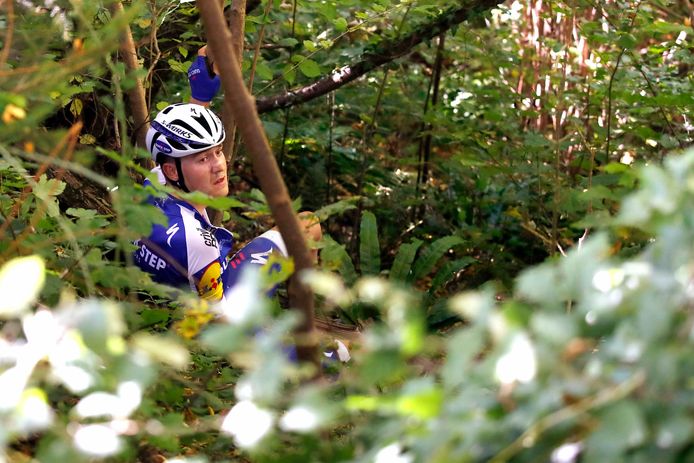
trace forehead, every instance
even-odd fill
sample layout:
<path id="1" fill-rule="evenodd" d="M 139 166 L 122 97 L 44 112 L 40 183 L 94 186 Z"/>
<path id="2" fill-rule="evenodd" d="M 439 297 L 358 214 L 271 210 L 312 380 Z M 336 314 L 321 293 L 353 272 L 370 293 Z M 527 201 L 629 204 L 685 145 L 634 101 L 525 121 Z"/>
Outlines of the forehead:
<path id="1" fill-rule="evenodd" d="M 219 151 L 222 147 L 222 145 L 221 144 L 212 147 L 208 149 L 192 155 L 188 156 L 186 156 L 186 158 L 191 159 L 196 159 L 203 156 Z"/>

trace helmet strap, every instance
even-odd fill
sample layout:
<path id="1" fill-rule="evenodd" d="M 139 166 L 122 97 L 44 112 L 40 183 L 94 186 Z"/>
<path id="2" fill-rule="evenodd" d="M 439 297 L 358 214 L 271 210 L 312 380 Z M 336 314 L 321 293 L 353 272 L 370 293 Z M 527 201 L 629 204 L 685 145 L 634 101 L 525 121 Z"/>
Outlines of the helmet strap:
<path id="1" fill-rule="evenodd" d="M 162 171 L 167 182 L 168 183 L 176 187 L 185 192 L 189 192 L 189 190 L 185 184 L 181 162 L 181 158 L 174 158 L 174 162 L 176 167 L 176 169 L 178 176 L 178 180 L 174 180 L 170 178 L 166 174 L 162 168 Z"/>
<path id="2" fill-rule="evenodd" d="M 178 175 L 178 181 L 176 182 L 176 186 L 178 186 L 181 190 L 185 192 L 189 192 L 189 190 L 185 184 L 185 182 L 182 168 L 181 163 L 181 158 L 175 158 L 175 163 Z"/>

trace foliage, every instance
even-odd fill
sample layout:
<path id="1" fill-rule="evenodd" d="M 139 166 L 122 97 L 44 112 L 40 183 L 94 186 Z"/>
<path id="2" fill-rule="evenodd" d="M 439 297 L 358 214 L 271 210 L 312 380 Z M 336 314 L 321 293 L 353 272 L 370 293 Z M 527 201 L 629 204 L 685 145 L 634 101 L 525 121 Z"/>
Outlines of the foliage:
<path id="1" fill-rule="evenodd" d="M 641 189 L 628 197 L 613 224 L 640 228 L 653 234 L 653 242 L 634 258 L 624 260 L 612 254 L 606 233 L 595 234 L 565 256 L 527 270 L 517 279 L 515 297 L 499 303 L 490 288 L 458 294 L 447 303 L 468 322 L 446 336 L 428 335 L 414 293 L 377 276 L 360 278 L 351 289 L 330 273 L 313 273 L 305 278 L 332 305 L 370 304 L 382 315 L 382 321 L 368 328 L 352 362 L 339 370 L 339 377 L 329 384 L 302 386 L 299 380 L 305 373 L 281 354 L 286 332 L 296 321 L 290 312 L 274 318 L 259 295 L 260 288 L 249 273 L 234 298 L 235 306 L 218 308 L 227 321 L 204 327 L 198 346 L 183 347 L 179 339 L 127 330 L 123 315 L 128 309 L 108 300 L 78 300 L 64 295 L 57 307 L 32 309 L 43 283 L 45 261 L 37 256 L 13 259 L 0 271 L 0 288 L 8 297 L 0 308 L 6 367 L 0 375 L 4 445 L 40 431 L 37 458 L 43 462 L 65 457 L 75 462 L 112 455 L 131 460 L 137 442 L 146 442 L 174 455 L 194 441 L 203 454 L 235 456 L 218 450 L 226 433 L 256 461 L 299 460 L 311 459 L 368 461 L 389 456 L 411 461 L 498 461 L 575 460 L 559 456 L 583 454 L 583 461 L 624 460 L 686 461 L 692 457 L 692 401 L 686 387 L 691 375 L 693 253 L 690 245 L 694 237 L 694 151 L 667 159 L 665 169 L 650 166 L 641 171 Z M 233 383 L 235 404 L 221 421 L 215 415 L 228 407 L 214 391 L 225 388 Z M 225 354 L 234 369 L 222 365 L 212 353 Z M 317 432 L 335 434 L 335 441 L 312 438 Z M 188 348 L 193 349 L 192 370 Z"/>
<path id="2" fill-rule="evenodd" d="M 58 2 L 36 10 L 31 2 L 5 2 L 0 18 L 0 231 L 0 461 L 152 461 L 166 457 L 194 461 L 688 461 L 694 458 L 691 348 L 693 331 L 694 152 L 681 149 L 692 144 L 692 27 L 683 2 L 513 2 L 467 22 L 330 95 L 262 118 L 297 207 L 315 209 L 325 228 L 320 270 L 305 276 L 317 295 L 318 312 L 363 327 L 348 364 L 324 363 L 325 383 L 306 382 L 312 373 L 280 353 L 290 349 L 294 316 L 257 296 L 263 284 L 250 277 L 239 289 L 234 307 L 210 308 L 188 294 L 161 287 L 131 265 L 132 243 L 164 218 L 143 201 L 151 193 L 132 178 L 149 174 L 138 165 L 148 154 L 132 145 L 133 128 L 124 94 L 142 77 L 151 111 L 188 97 L 184 72 L 204 39 L 194 3 L 160 0 L 128 3 L 124 16 L 111 16 L 108 2 Z M 247 15 L 243 68 L 258 98 L 308 86 L 318 77 L 381 50 L 379 45 L 418 29 L 460 1 L 347 1 L 335 2 L 263 2 Z M 233 198 L 196 199 L 227 211 L 227 225 L 244 240 L 266 224 L 269 213 L 241 147 L 234 153 Z M 132 27 L 143 69 L 132 74 L 118 60 L 117 41 L 126 23 Z"/>

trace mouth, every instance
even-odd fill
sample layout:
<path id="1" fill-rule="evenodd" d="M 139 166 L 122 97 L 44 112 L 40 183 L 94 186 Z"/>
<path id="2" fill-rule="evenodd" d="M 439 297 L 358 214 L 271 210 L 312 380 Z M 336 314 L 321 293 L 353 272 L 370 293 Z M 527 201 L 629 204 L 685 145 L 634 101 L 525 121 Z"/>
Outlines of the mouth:
<path id="1" fill-rule="evenodd" d="M 213 184 L 218 186 L 224 184 L 226 181 L 226 177 L 222 177 L 218 179 L 213 183 Z"/>

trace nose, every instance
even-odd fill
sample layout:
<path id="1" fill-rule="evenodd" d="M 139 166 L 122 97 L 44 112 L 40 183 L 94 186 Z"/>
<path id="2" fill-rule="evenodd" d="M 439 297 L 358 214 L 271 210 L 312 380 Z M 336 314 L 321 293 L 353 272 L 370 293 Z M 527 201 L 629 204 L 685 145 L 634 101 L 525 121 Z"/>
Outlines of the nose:
<path id="1" fill-rule="evenodd" d="M 212 167 L 215 173 L 226 169 L 226 159 L 223 153 L 223 152 L 220 151 L 218 155 L 216 156 L 214 161 L 212 165 L 214 167 Z"/>

